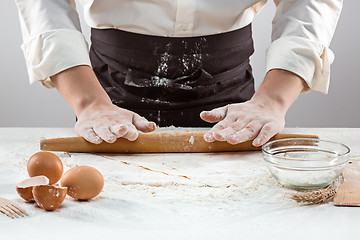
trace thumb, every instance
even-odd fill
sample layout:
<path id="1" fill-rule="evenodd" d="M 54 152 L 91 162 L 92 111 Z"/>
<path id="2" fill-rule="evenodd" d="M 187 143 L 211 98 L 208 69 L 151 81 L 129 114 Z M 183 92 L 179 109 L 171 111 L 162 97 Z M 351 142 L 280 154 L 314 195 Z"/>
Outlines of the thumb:
<path id="1" fill-rule="evenodd" d="M 133 117 L 133 125 L 139 130 L 143 132 L 151 132 L 151 131 L 155 130 L 156 126 L 157 125 L 153 122 L 149 122 L 146 118 L 142 117 L 135 113 Z"/>
<path id="2" fill-rule="evenodd" d="M 226 116 L 228 108 L 228 106 L 223 106 L 225 107 L 221 107 L 213 109 L 210 111 L 204 111 L 200 113 L 200 117 L 205 121 L 211 123 L 218 122 L 224 119 Z"/>

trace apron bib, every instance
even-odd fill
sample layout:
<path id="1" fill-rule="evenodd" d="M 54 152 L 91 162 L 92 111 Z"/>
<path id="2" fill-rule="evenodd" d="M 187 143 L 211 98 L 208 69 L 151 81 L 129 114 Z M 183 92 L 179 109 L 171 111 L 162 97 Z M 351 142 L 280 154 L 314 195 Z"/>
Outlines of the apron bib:
<path id="1" fill-rule="evenodd" d="M 249 100 L 254 93 L 254 83 L 249 58 L 254 53 L 252 35 L 251 24 L 241 29 L 226 33 L 197 37 L 176 38 L 145 35 L 114 29 L 92 29 L 90 55 L 92 66 L 99 81 L 115 105 L 135 112 L 160 126 L 203 127 L 209 127 L 214 125 L 200 119 L 200 112 L 223 106 L 232 103 L 239 103 Z"/>

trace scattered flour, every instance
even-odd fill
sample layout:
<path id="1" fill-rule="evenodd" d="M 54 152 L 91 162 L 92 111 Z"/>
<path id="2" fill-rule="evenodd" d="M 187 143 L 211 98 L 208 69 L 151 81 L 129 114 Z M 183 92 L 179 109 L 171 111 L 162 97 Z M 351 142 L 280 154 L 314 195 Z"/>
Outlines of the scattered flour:
<path id="1" fill-rule="evenodd" d="M 192 135 L 189 140 L 190 145 L 191 144 L 194 144 L 194 137 Z"/>
<path id="2" fill-rule="evenodd" d="M 160 62 L 158 64 L 157 74 L 159 75 L 162 74 L 166 74 L 168 71 L 168 60 L 169 62 L 171 55 L 167 52 L 165 52 L 161 54 L 160 58 Z"/>
<path id="3" fill-rule="evenodd" d="M 192 154 L 106 154 L 56 153 L 62 160 L 65 171 L 77 165 L 89 165 L 98 169 L 104 175 L 105 183 L 103 191 L 98 197 L 86 202 L 80 202 L 67 197 L 61 207 L 52 212 L 46 212 L 32 204 L 26 204 L 18 196 L 15 190 L 16 183 L 27 177 L 26 168 L 27 159 L 34 153 L 39 151 L 39 138 L 74 136 L 73 129 L 18 129 L 0 130 L 0 196 L 11 200 L 27 210 L 30 216 L 10 222 L 8 218 L 0 215 L 1 233 L 16 239 L 37 233 L 37 239 L 48 239 L 49 234 L 62 228 L 73 233 L 72 237 L 87 236 L 91 239 L 110 237 L 120 233 L 123 238 L 132 239 L 165 239 L 191 239 L 195 237 L 199 239 L 221 239 L 225 236 L 235 236 L 234 240 L 240 236 L 252 236 L 256 233 L 259 238 L 278 239 L 269 237 L 269 232 L 275 231 L 277 238 L 282 230 L 292 234 L 286 239 L 291 239 L 304 231 L 317 232 L 321 223 L 328 227 L 331 223 L 329 216 L 341 217 L 345 222 L 341 225 L 335 225 L 337 230 L 353 229 L 353 224 L 358 224 L 351 217 L 360 214 L 359 210 L 343 211 L 333 208 L 331 204 L 319 206 L 301 207 L 288 197 L 295 191 L 284 188 L 272 177 L 267 169 L 260 152 Z M 360 141 L 360 131 L 358 136 L 353 137 L 353 141 Z M 165 130 L 181 131 L 181 129 L 171 127 Z M 331 232 L 334 227 L 329 227 L 325 233 Z M 354 147 L 354 154 L 360 150 Z M 46 222 L 46 230 L 42 227 Z M 15 137 L 9 139 L 10 134 Z"/>

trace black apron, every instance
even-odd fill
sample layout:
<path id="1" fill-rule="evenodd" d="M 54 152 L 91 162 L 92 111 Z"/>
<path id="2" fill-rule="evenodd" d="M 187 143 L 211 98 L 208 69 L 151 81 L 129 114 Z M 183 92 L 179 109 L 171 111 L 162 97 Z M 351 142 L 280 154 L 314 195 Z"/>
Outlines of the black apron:
<path id="1" fill-rule="evenodd" d="M 198 37 L 192 37 L 178 38 L 153 36 L 134 33 L 113 29 L 92 29 L 90 56 L 93 68 L 99 81 L 115 105 L 135 112 L 160 126 L 203 127 L 209 127 L 213 125 L 205 122 L 199 116 L 201 111 L 208 110 L 229 104 L 243 102 L 249 100 L 254 93 L 254 83 L 249 58 L 254 51 L 252 37 L 251 24 L 241 29 L 225 33 Z"/>

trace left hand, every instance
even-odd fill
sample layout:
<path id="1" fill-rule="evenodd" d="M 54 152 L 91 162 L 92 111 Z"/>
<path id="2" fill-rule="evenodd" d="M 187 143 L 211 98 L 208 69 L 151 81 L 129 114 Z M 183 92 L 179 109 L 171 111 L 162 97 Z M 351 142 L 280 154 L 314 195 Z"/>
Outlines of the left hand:
<path id="1" fill-rule="evenodd" d="M 248 102 L 232 104 L 209 111 L 205 111 L 200 114 L 201 118 L 206 121 L 212 123 L 218 122 L 211 130 L 204 135 L 204 139 L 209 142 L 218 141 L 226 141 L 231 144 L 236 144 L 247 141 L 253 140 L 252 144 L 255 146 L 260 146 L 266 143 L 272 137 L 283 129 L 285 124 L 285 114 L 304 88 L 308 87 L 305 81 L 297 75 L 289 71 L 278 69 L 274 69 L 267 72 L 263 82 L 252 98 Z"/>
<path id="2" fill-rule="evenodd" d="M 226 141 L 231 144 L 236 144 L 247 141 L 253 140 L 253 146 L 260 146 L 267 142 L 272 137 L 283 129 L 285 124 L 285 113 L 277 108 L 272 104 L 267 104 L 256 102 L 251 100 L 243 103 L 232 104 L 209 111 L 205 111 L 201 113 L 200 117 L 204 120 L 211 123 L 218 122 L 211 130 L 204 135 L 204 139 L 209 142 L 218 141 Z"/>

